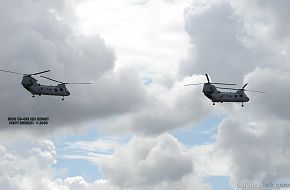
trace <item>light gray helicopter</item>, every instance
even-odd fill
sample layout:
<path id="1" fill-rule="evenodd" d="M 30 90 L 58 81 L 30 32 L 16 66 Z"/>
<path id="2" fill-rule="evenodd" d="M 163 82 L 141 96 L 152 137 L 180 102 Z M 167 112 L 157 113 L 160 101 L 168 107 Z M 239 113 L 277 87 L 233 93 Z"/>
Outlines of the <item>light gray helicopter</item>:
<path id="1" fill-rule="evenodd" d="M 202 91 L 206 97 L 208 97 L 213 103 L 214 106 L 216 101 L 221 103 L 226 102 L 239 102 L 243 103 L 241 104 L 242 108 L 244 106 L 243 102 L 248 102 L 249 100 L 248 96 L 245 93 L 245 91 L 257 92 L 262 93 L 266 93 L 262 91 L 248 90 L 244 88 L 249 84 L 247 83 L 241 88 L 240 89 L 234 88 L 218 87 L 212 84 L 223 85 L 235 85 L 237 84 L 225 83 L 211 83 L 207 74 L 205 74 L 207 79 L 207 83 L 204 83 L 188 84 L 184 86 L 196 85 L 200 85 L 203 84 L 203 89 Z M 236 90 L 235 92 L 222 92 L 217 90 L 217 89 L 221 89 Z"/>
<path id="2" fill-rule="evenodd" d="M 10 71 L 4 70 L 0 70 L 0 71 L 5 72 L 16 74 L 23 75 L 22 81 L 21 83 L 25 89 L 31 92 L 33 98 L 37 95 L 41 96 L 42 95 L 61 96 L 63 97 L 62 100 L 64 100 L 64 95 L 65 96 L 69 96 L 70 94 L 66 87 L 66 84 L 93 84 L 91 83 L 70 83 L 58 81 L 44 76 L 40 76 L 40 77 L 45 78 L 52 81 L 56 82 L 60 83 L 59 84 L 55 86 L 47 85 L 42 85 L 38 84 L 36 79 L 31 76 L 36 75 L 37 75 L 51 71 L 49 70 L 48 70 L 31 74 L 27 74 Z"/>

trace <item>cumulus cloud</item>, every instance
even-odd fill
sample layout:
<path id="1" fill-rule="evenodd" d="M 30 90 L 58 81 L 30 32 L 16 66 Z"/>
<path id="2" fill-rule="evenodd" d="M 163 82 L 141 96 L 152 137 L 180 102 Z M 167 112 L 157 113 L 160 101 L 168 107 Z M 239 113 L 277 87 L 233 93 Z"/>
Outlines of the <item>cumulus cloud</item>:
<path id="1" fill-rule="evenodd" d="M 208 73 L 215 79 L 229 81 L 241 81 L 244 73 L 251 70 L 254 66 L 249 62 L 252 62 L 252 56 L 250 51 L 246 48 L 244 46 L 239 37 L 242 32 L 241 28 L 242 24 L 239 17 L 235 15 L 232 6 L 226 1 L 215 1 L 213 2 L 209 1 L 208 3 L 200 5 L 193 4 L 193 6 L 187 9 L 184 14 L 185 16 L 185 28 L 190 38 L 191 47 L 189 50 L 189 59 L 181 64 L 179 68 L 181 75 L 189 75 L 203 73 Z M 223 67 L 227 74 L 219 70 Z"/>
<path id="2" fill-rule="evenodd" d="M 195 98 L 191 95 L 196 91 L 187 89 L 182 85 L 184 81 L 174 84 L 171 79 L 172 86 L 164 88 L 164 77 L 160 77 L 156 82 L 151 79 L 154 86 L 153 90 L 144 86 L 134 66 L 123 67 L 115 69 L 116 56 L 114 50 L 98 35 L 85 35 L 77 32 L 77 19 L 74 20 L 73 8 L 67 1 L 51 3 L 46 2 L 34 4 L 27 0 L 21 4 L 23 8 L 12 14 L 10 13 L 14 8 L 14 4 L 4 3 L 2 23 L 6 26 L 7 32 L 2 36 L 5 41 L 2 45 L 2 69 L 26 73 L 32 73 L 47 69 L 53 70 L 46 76 L 65 82 L 93 82 L 93 85 L 67 85 L 72 94 L 62 102 L 60 98 L 43 96 L 32 99 L 29 94 L 20 84 L 21 76 L 1 72 L 1 87 L 6 90 L 1 94 L 1 129 L 16 129 L 8 126 L 7 117 L 41 116 L 50 118 L 48 128 L 29 127 L 40 134 L 45 134 L 53 129 L 93 120 L 121 117 L 115 126 L 122 126 L 112 129 L 118 131 L 125 129 L 130 132 L 145 134 L 159 134 L 173 128 L 189 124 L 192 120 L 197 121 L 203 117 L 202 113 L 209 113 L 201 105 L 199 96 Z M 172 18 L 174 24 L 167 23 L 164 27 L 170 29 L 179 25 L 176 20 Z M 156 14 L 156 9 L 152 1 L 147 8 Z M 173 9 L 169 3 L 164 6 L 164 2 L 157 2 L 158 7 L 168 6 Z M 39 79 L 40 84 L 53 84 L 49 81 Z M 202 109 L 195 112 L 196 103 Z M 161 84 L 155 84 L 161 79 Z M 26 17 L 19 16 L 26 13 Z M 181 5 L 176 4 L 180 10 Z M 176 60 L 171 64 L 176 65 Z M 159 19 L 164 20 L 163 16 Z M 12 80 L 4 80 L 8 78 Z"/>
<path id="3" fill-rule="evenodd" d="M 135 137 L 126 145 L 117 148 L 112 157 L 105 159 L 99 163 L 102 171 L 109 181 L 117 187 L 127 189 L 188 189 L 197 187 L 200 189 L 209 189 L 208 185 L 202 183 L 194 171 L 194 164 L 191 153 L 176 139 L 172 135 L 164 134 L 156 138 L 148 137 Z"/>
<path id="4" fill-rule="evenodd" d="M 119 186 L 127 186 L 150 185 L 162 182 L 163 181 L 173 181 L 180 180 L 184 176 L 192 171 L 193 164 L 189 154 L 182 150 L 182 149 L 176 140 L 169 136 L 162 136 L 156 139 L 143 139 L 135 138 L 123 149 L 119 150 L 112 159 L 104 162 L 102 166 L 102 169 L 112 182 Z M 175 151 L 175 155 L 171 153 Z"/>
<path id="5" fill-rule="evenodd" d="M 289 88 L 286 87 L 290 85 L 289 83 L 290 79 L 289 74 L 290 70 L 279 68 L 271 69 L 273 68 L 257 68 L 252 72 L 246 75 L 245 81 L 250 81 L 251 88 L 258 89 L 263 89 L 267 93 L 262 95 L 258 94 L 251 94 L 253 101 L 249 108 L 253 115 L 258 116 L 258 118 L 262 118 L 266 120 L 273 119 L 279 119 L 289 121 L 290 108 L 289 107 L 290 102 L 286 94 L 290 94 Z"/>
<path id="6" fill-rule="evenodd" d="M 3 189 L 10 189 L 14 190 L 29 189 L 37 188 L 46 189 L 66 189 L 64 188 L 60 187 L 57 180 L 50 180 L 53 178 L 53 174 L 49 168 L 56 162 L 55 156 L 56 156 L 55 148 L 52 142 L 48 140 L 26 139 L 22 137 L 21 142 L 17 141 L 6 143 L 1 140 L 1 158 L 0 164 L 1 168 L 0 177 L 0 187 Z"/>
<path id="7" fill-rule="evenodd" d="M 191 40 L 191 47 L 189 53 L 189 59 L 181 64 L 179 72 L 182 76 L 197 73 L 210 73 L 213 79 L 247 83 L 249 89 L 266 91 L 266 94 L 247 93 L 251 99 L 244 110 L 237 107 L 228 107 L 227 116 L 218 127 L 218 134 L 213 145 L 215 153 L 222 154 L 228 161 L 229 175 L 233 183 L 248 181 L 263 182 L 289 178 L 289 165 L 287 161 L 289 156 L 287 149 L 289 142 L 288 138 L 289 132 L 289 102 L 287 98 L 289 82 L 289 32 L 288 13 L 285 9 L 289 3 L 285 1 L 273 2 L 274 1 L 217 1 L 202 3 L 195 3 L 185 11 L 186 29 Z"/>
<path id="8" fill-rule="evenodd" d="M 17 139 L 22 141 L 12 140 L 8 142 L 1 141 L 0 152 L 1 161 L 0 162 L 0 187 L 13 190 L 32 189 L 37 189 L 76 190 L 74 189 L 87 190 L 101 188 L 106 190 L 121 189 L 163 189 L 189 189 L 196 188 L 209 190 L 210 186 L 202 181 L 201 177 L 195 173 L 193 155 L 184 145 L 171 135 L 165 134 L 157 138 L 141 137 L 136 136 L 129 141 L 129 143 L 115 147 L 111 157 L 99 160 L 94 163 L 99 165 L 104 175 L 105 179 L 98 179 L 93 182 L 87 182 L 82 176 L 62 177 L 57 169 L 53 168 L 53 164 L 57 162 L 57 153 L 53 143 L 49 140 L 33 138 L 23 135 Z M 93 146 L 98 146 L 93 141 Z M 98 144 L 102 147 L 104 145 Z"/>
<path id="9" fill-rule="evenodd" d="M 134 67 L 129 64 L 124 68 L 121 63 L 130 59 L 123 54 L 127 49 L 115 55 L 114 49 L 99 35 L 87 36 L 76 32 L 73 10 L 67 1 L 44 1 L 33 3 L 29 0 L 22 0 L 17 8 L 14 1 L 1 2 L 0 23 L 2 23 L 0 53 L 1 68 L 21 72 L 35 72 L 48 69 L 52 70 L 47 76 L 67 82 L 95 82 L 90 86 L 69 86 L 72 94 L 64 102 L 58 101 L 56 97 L 38 97 L 33 100 L 20 84 L 21 76 L 0 73 L 0 83 L 2 90 L 0 97 L 1 128 L 18 130 L 19 128 L 7 127 L 7 116 L 50 116 L 50 126 L 58 127 L 95 119 L 111 119 L 105 126 L 105 130 L 115 134 L 126 133 L 138 134 L 127 144 L 119 145 L 119 141 L 111 144 L 106 141 L 99 141 L 93 145 L 87 142 L 69 145 L 69 149 L 83 149 L 91 155 L 73 158 L 88 159 L 98 165 L 106 178 L 89 183 L 81 175 L 63 179 L 54 177 L 55 171 L 51 167 L 56 161 L 56 151 L 52 142 L 45 140 L 17 143 L 13 141 L 1 142 L 0 151 L 0 185 L 5 189 L 23 189 L 23 187 L 36 187 L 40 189 L 141 189 L 210 189 L 209 185 L 203 183 L 198 175 L 230 175 L 232 182 L 274 180 L 289 177 L 289 150 L 289 100 L 287 99 L 289 82 L 289 14 L 287 1 L 210 1 L 201 3 L 196 1 L 184 11 L 185 29 L 190 39 L 190 47 L 187 59 L 180 64 L 177 78 L 169 77 L 171 82 L 165 82 L 168 72 L 158 79 L 148 75 L 149 84 L 143 85 Z M 173 129 L 187 126 L 215 113 L 209 104 L 209 100 L 202 95 L 200 87 L 183 87 L 187 83 L 204 81 L 204 77 L 196 74 L 209 73 L 213 81 L 226 82 L 249 83 L 249 89 L 266 91 L 266 94 L 248 94 L 251 100 L 243 109 L 233 106 L 225 108 L 226 117 L 218 127 L 218 132 L 215 144 L 198 146 L 188 149 L 167 132 Z M 153 0 L 143 5 L 149 7 L 155 12 Z M 159 60 L 154 57 L 140 63 L 141 67 L 153 60 Z M 45 133 L 52 128 L 37 128 L 39 133 Z M 153 45 L 141 46 L 139 54 Z M 122 59 L 117 61 L 120 67 L 115 67 L 116 57 Z M 147 39 L 154 37 L 155 32 L 151 32 Z M 162 72 L 163 67 L 152 67 Z M 133 34 L 131 39 L 141 39 Z M 168 51 L 162 51 L 161 55 L 167 55 Z M 168 24 L 168 30 L 175 26 Z M 166 62 L 172 64 L 178 59 Z M 111 154 L 105 157 L 99 153 Z M 144 11 L 140 16 L 144 16 L 148 13 Z M 67 160 L 75 155 L 67 155 Z M 38 80 L 43 84 L 49 81 Z M 134 22 L 140 23 L 136 16 Z M 145 54 L 139 58 L 149 57 Z M 128 37 L 120 41 L 128 41 Z M 10 135 L 3 139 L 9 139 Z"/>
<path id="10" fill-rule="evenodd" d="M 289 134 L 288 123 L 275 120 L 271 122 L 254 124 L 254 126 L 244 121 L 240 121 L 236 118 L 229 118 L 221 124 L 217 140 L 219 148 L 227 155 L 231 158 L 230 166 L 231 170 L 230 174 L 232 182 L 239 183 L 246 181 L 251 182 L 249 181 L 262 182 L 269 181 L 273 182 L 280 179 L 289 178 L 289 151 L 287 150 L 289 145 Z"/>
<path id="11" fill-rule="evenodd" d="M 111 116 L 117 114 L 129 112 L 141 105 L 142 101 L 146 96 L 140 81 L 134 70 L 121 69 L 123 70 L 113 71 L 115 63 L 115 54 L 113 50 L 102 38 L 97 35 L 87 36 L 76 32 L 76 21 L 70 22 L 69 17 L 74 18 L 73 10 L 68 1 L 43 1 L 34 3 L 29 0 L 24 0 L 16 7 L 13 1 L 2 2 L 1 9 L 2 9 L 0 22 L 3 27 L 0 38 L 3 40 L 0 47 L 1 57 L 1 69 L 10 70 L 23 73 L 32 73 L 48 69 L 53 70 L 45 75 L 57 80 L 68 82 L 93 82 L 93 85 L 69 85 L 68 87 L 71 92 L 71 96 L 66 98 L 64 102 L 59 101 L 61 98 L 53 97 L 37 97 L 32 99 L 30 94 L 20 85 L 21 79 L 21 75 L 15 75 L 1 72 L 1 88 L 5 89 L 1 95 L 1 129 L 8 127 L 7 117 L 14 117 L 37 116 L 50 117 L 50 126 L 62 126 L 95 118 Z M 37 78 L 41 84 L 52 84 L 52 82 Z"/>
<path id="12" fill-rule="evenodd" d="M 267 93 L 262 95 L 256 94 L 250 94 L 251 102 L 243 112 L 237 110 L 226 119 L 222 123 L 219 127 L 217 139 L 217 150 L 221 150 L 226 155 L 230 157 L 231 179 L 233 184 L 237 183 L 253 181 L 258 182 L 272 181 L 273 182 L 280 179 L 289 178 L 289 164 L 287 160 L 289 159 L 289 151 L 286 150 L 289 144 L 289 102 L 285 94 L 289 94 L 288 89 L 284 87 L 289 85 L 289 71 L 278 68 L 274 69 L 266 68 L 257 68 L 245 77 L 245 81 L 251 81 L 251 88 L 257 88 L 264 89 Z"/>
<path id="13" fill-rule="evenodd" d="M 159 85 L 152 84 L 152 86 L 147 88 L 148 95 L 147 104 L 143 106 L 143 108 L 137 112 L 123 117 L 112 124 L 109 128 L 110 131 L 128 130 L 141 135 L 158 135 L 172 129 L 186 126 L 193 122 L 197 122 L 211 114 L 212 112 L 209 107 L 210 101 L 203 97 L 201 92 L 202 88 L 199 86 L 193 86 L 187 87 L 183 86 L 194 81 L 204 81 L 205 76 L 194 76 L 192 77 L 188 77 L 179 82 L 175 82 L 172 88 L 165 88 Z"/>

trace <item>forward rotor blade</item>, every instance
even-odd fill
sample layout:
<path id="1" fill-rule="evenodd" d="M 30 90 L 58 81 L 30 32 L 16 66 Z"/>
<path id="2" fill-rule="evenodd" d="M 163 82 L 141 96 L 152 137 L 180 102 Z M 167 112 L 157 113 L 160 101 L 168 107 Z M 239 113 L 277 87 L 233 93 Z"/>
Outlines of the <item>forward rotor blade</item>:
<path id="1" fill-rule="evenodd" d="M 238 84 L 230 83 L 211 83 L 209 84 L 214 84 L 227 85 L 236 85 Z"/>
<path id="2" fill-rule="evenodd" d="M 48 72 L 51 70 L 47 70 L 45 71 L 39 72 L 32 74 L 28 74 L 31 75 L 36 75 Z"/>
<path id="3" fill-rule="evenodd" d="M 53 79 L 43 76 L 39 76 L 41 77 L 52 81 L 64 84 L 66 84 L 66 83 Z"/>
<path id="4" fill-rule="evenodd" d="M 16 74 L 22 75 L 26 75 L 25 74 L 11 71 L 4 70 L 0 70 L 0 71 L 5 72 Z"/>
<path id="5" fill-rule="evenodd" d="M 208 83 L 210 83 L 210 81 L 207 73 L 206 75 L 205 73 Z"/>
<path id="6" fill-rule="evenodd" d="M 186 84 L 185 86 L 198 85 L 205 84 L 203 83 L 195 83 L 191 84 Z"/>

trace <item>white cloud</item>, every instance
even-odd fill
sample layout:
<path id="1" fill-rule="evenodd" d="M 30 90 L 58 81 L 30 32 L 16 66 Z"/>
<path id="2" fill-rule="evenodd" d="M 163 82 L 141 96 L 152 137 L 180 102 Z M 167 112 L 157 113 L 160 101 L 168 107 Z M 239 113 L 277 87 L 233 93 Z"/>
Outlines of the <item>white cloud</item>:
<path id="1" fill-rule="evenodd" d="M 203 183 L 200 175 L 230 176 L 232 182 L 289 178 L 289 123 L 289 100 L 287 99 L 289 82 L 289 21 L 288 1 L 219 1 L 195 2 L 182 13 L 186 4 L 175 1 L 113 1 L 95 1 L 75 2 L 74 7 L 79 17 L 77 22 L 72 6 L 68 1 L 42 1 L 37 3 L 27 0 L 22 0 L 16 8 L 14 1 L 4 2 L 0 7 L 0 22 L 4 28 L 0 32 L 0 53 L 1 69 L 15 70 L 21 72 L 35 72 L 46 69 L 53 69 L 49 76 L 61 80 L 75 82 L 94 81 L 94 86 L 70 86 L 72 95 L 63 102 L 56 101 L 55 97 L 42 97 L 32 100 L 19 84 L 20 77 L 1 73 L 0 77 L 2 92 L 0 96 L 1 128 L 5 128 L 0 148 L 0 187 L 4 189 L 93 189 L 97 188 L 106 189 L 210 189 L 210 185 Z M 86 159 L 100 166 L 106 178 L 89 183 L 81 175 L 63 179 L 53 176 L 58 172 L 50 167 L 56 162 L 56 152 L 52 141 L 23 138 L 28 130 L 7 126 L 7 116 L 35 115 L 50 116 L 50 126 L 55 127 L 37 128 L 38 134 L 44 134 L 64 125 L 79 129 L 79 123 L 97 119 L 103 121 L 101 129 L 112 134 L 139 134 L 127 144 L 104 139 L 94 142 L 83 141 L 67 145 L 67 150 L 77 151 L 63 157 L 69 159 Z M 242 109 L 236 106 L 219 105 L 215 107 L 210 106 L 210 101 L 202 95 L 200 87 L 186 88 L 183 84 L 203 81 L 204 77 L 196 74 L 209 73 L 213 80 L 224 82 L 248 82 L 249 89 L 266 91 L 266 94 L 249 94 L 251 101 Z M 172 129 L 188 126 L 208 116 L 222 112 L 228 116 L 218 127 L 218 133 L 215 143 L 187 148 L 166 132 Z M 22 131 L 23 136 L 11 135 L 10 131 Z M 142 77 L 150 82 L 146 85 L 142 85 Z M 184 19 L 188 38 L 183 30 Z M 190 44 L 188 55 L 185 53 Z"/>
<path id="2" fill-rule="evenodd" d="M 204 98 L 201 91 L 203 87 L 197 86 L 185 87 L 184 85 L 196 80 L 199 81 L 204 81 L 204 76 L 192 76 L 173 84 L 172 88 L 167 88 L 157 84 L 153 84 L 147 88 L 148 98 L 142 109 L 135 113 L 127 115 L 112 123 L 108 129 L 111 132 L 117 131 L 118 133 L 125 130 L 144 135 L 157 135 L 172 129 L 189 125 L 194 122 L 197 122 L 206 117 L 212 113 L 209 106 L 211 104 L 210 101 Z"/>
<path id="3" fill-rule="evenodd" d="M 244 46 L 239 37 L 242 32 L 242 23 L 237 15 L 234 14 L 234 11 L 230 4 L 226 1 L 209 1 L 201 5 L 195 4 L 185 10 L 185 28 L 190 38 L 191 47 L 189 50 L 189 59 L 181 64 L 179 68 L 181 75 L 189 75 L 203 73 L 208 73 L 215 79 L 228 82 L 231 81 L 237 82 L 241 81 L 244 74 L 254 68 L 254 66 L 248 62 L 252 60 L 253 56 L 251 52 Z M 226 75 L 221 69 L 222 67 L 226 72 Z"/>
<path id="4" fill-rule="evenodd" d="M 75 190 L 86 189 L 88 187 L 88 183 L 82 178 L 84 177 L 78 176 L 74 177 L 70 177 L 65 179 L 64 182 L 69 188 L 71 190 Z"/>
<path id="5" fill-rule="evenodd" d="M 112 159 L 104 160 L 101 165 L 101 169 L 112 182 L 118 186 L 133 187 L 156 184 L 165 181 L 173 181 L 181 179 L 185 175 L 191 172 L 192 164 L 193 164 L 188 153 L 182 151 L 181 147 L 177 144 L 176 140 L 167 135 L 155 139 L 149 138 L 138 138 L 136 137 L 131 140 L 128 145 L 117 150 Z M 170 152 L 175 151 L 174 155 Z"/>
<path id="6" fill-rule="evenodd" d="M 107 180 L 110 183 L 116 187 L 124 189 L 188 189 L 192 188 L 209 189 L 209 185 L 203 183 L 194 170 L 194 162 L 190 151 L 176 139 L 172 135 L 166 134 L 156 137 L 133 137 L 128 144 L 117 147 L 111 157 L 105 159 L 99 160 L 98 164 Z"/>
<path id="7" fill-rule="evenodd" d="M 287 149 L 289 142 L 289 131 L 287 127 L 289 123 L 289 102 L 287 98 L 289 82 L 289 26 L 286 8 L 289 2 L 284 1 L 274 2 L 256 0 L 258 1 L 209 1 L 205 3 L 195 3 L 185 11 L 186 29 L 190 37 L 192 46 L 189 53 L 189 60 L 181 64 L 180 74 L 209 73 L 214 80 L 222 80 L 249 83 L 248 88 L 254 90 L 264 90 L 267 94 L 256 94 L 249 92 L 250 101 L 244 109 L 236 107 L 227 107 L 227 116 L 218 127 L 217 142 L 209 146 L 214 148 L 206 153 L 204 158 L 208 160 L 207 169 L 200 167 L 201 171 L 223 174 L 228 171 L 232 183 L 247 181 L 261 182 L 289 178 L 289 155 Z M 221 154 L 228 161 L 228 165 L 221 167 L 226 170 L 211 167 L 215 159 L 211 158 L 212 152 Z M 194 148 L 203 150 L 204 145 Z"/>
<path id="8" fill-rule="evenodd" d="M 195 169 L 200 175 L 205 176 L 229 176 L 230 167 L 229 166 L 230 158 L 219 151 L 220 150 L 216 147 L 217 145 L 213 143 L 214 144 L 197 145 L 192 147 L 190 151 L 194 157 Z"/>
<path id="9" fill-rule="evenodd" d="M 40 189 L 72 190 L 76 189 L 87 190 L 98 188 L 109 190 L 116 189 L 166 189 L 190 189 L 194 188 L 205 189 L 210 189 L 209 185 L 204 183 L 198 174 L 195 174 L 194 168 L 194 164 L 191 153 L 187 148 L 171 135 L 167 134 L 154 138 L 135 137 L 127 144 L 116 147 L 110 158 L 100 160 L 96 163 L 101 167 L 101 170 L 107 179 L 99 179 L 93 182 L 89 183 L 81 176 L 68 177 L 64 179 L 57 177 L 58 170 L 51 167 L 56 161 L 56 153 L 55 148 L 52 142 L 48 140 L 38 140 L 35 138 L 30 138 L 26 137 L 18 138 L 21 142 L 17 141 L 4 143 L 0 147 L 0 155 L 1 159 L 0 164 L 1 168 L 0 177 L 0 188 L 15 190 L 30 189 Z"/>
<path id="10" fill-rule="evenodd" d="M 137 68 L 140 73 L 148 72 L 153 73 L 149 76 L 157 80 L 162 80 L 164 72 L 170 75 L 175 75 L 177 66 L 180 60 L 185 58 L 188 38 L 183 28 L 183 9 L 189 3 L 185 1 L 179 1 L 167 2 L 163 0 L 147 1 L 120 1 L 112 0 L 90 1 L 80 2 L 76 4 L 76 12 L 79 17 L 80 31 L 90 35 L 98 32 L 111 44 L 113 44 L 118 58 L 116 62 L 117 69 L 126 66 Z"/>
<path id="11" fill-rule="evenodd" d="M 236 182 L 251 181 L 257 181 L 261 182 L 269 181 L 273 182 L 279 179 L 289 178 L 289 169 L 290 165 L 288 164 L 289 156 L 289 152 L 287 151 L 289 144 L 288 140 L 289 136 L 289 131 L 287 128 L 288 123 L 282 123 L 276 120 L 266 123 L 257 124 L 254 128 L 244 121 L 240 121 L 236 118 L 231 118 L 226 120 L 221 124 L 217 141 L 219 147 L 225 154 L 230 156 L 231 160 L 230 164 L 231 172 L 230 174 L 232 181 Z"/>
<path id="12" fill-rule="evenodd" d="M 58 180 L 53 180 L 53 173 L 51 167 L 55 162 L 56 153 L 55 148 L 52 142 L 48 140 L 38 140 L 34 138 L 19 138 L 14 142 L 6 142 L 1 138 L 1 155 L 0 164 L 1 168 L 0 177 L 0 188 L 3 189 L 15 190 L 30 189 L 55 189 L 59 190 L 66 189 L 60 184 Z"/>
<path id="13" fill-rule="evenodd" d="M 112 48 L 97 34 L 89 36 L 78 33 L 75 30 L 76 21 L 68 20 L 69 15 L 74 19 L 73 9 L 71 5 L 68 1 L 62 1 L 58 2 L 54 1 L 44 1 L 33 3 L 29 0 L 24 0 L 16 8 L 14 2 L 10 1 L 3 3 L 0 22 L 4 29 L 0 36 L 3 40 L 0 46 L 1 63 L 2 61 L 1 69 L 10 70 L 25 73 L 32 73 L 48 69 L 53 70 L 47 76 L 66 82 L 94 82 L 94 84 L 86 86 L 82 85 L 68 85 L 71 95 L 62 103 L 59 98 L 43 96 L 32 99 L 28 92 L 20 85 L 21 76 L 1 72 L 0 76 L 1 80 L 0 85 L 5 91 L 0 95 L 1 111 L 1 128 L 7 128 L 7 117 L 14 117 L 37 116 L 50 117 L 49 125 L 51 129 L 41 128 L 40 134 L 45 134 L 52 131 L 51 127 L 69 126 L 76 123 L 80 123 L 97 118 L 104 118 L 129 112 L 139 107 L 146 97 L 146 93 L 135 70 L 130 68 L 124 68 L 117 71 L 113 71 L 115 66 L 115 54 Z M 51 82 L 39 79 L 40 84 L 51 84 Z M 40 129 L 35 126 L 28 129 Z"/>

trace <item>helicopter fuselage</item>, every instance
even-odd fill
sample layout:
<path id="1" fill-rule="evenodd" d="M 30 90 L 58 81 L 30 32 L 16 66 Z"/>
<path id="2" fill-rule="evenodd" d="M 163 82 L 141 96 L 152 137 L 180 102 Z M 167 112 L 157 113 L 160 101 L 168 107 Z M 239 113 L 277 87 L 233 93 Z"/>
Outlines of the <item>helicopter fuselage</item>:
<path id="1" fill-rule="evenodd" d="M 61 96 L 63 97 L 62 100 L 64 100 L 64 96 L 69 96 L 70 94 L 66 87 L 66 84 L 93 84 L 89 82 L 83 83 L 71 83 L 59 81 L 48 77 L 43 76 L 39 76 L 41 77 L 58 83 L 59 84 L 55 86 L 47 85 L 42 85 L 38 84 L 36 79 L 31 76 L 33 76 L 49 72 L 51 70 L 47 70 L 35 73 L 28 74 L 5 70 L 0 69 L 1 72 L 12 73 L 12 74 L 23 75 L 22 81 L 21 83 L 25 89 L 32 93 L 32 97 L 35 97 L 35 95 L 40 95 L 38 96 L 45 95 L 57 96 Z"/>
<path id="2" fill-rule="evenodd" d="M 202 91 L 206 97 L 210 99 L 213 103 L 214 106 L 216 101 L 221 103 L 226 102 L 239 102 L 243 103 L 241 104 L 242 108 L 244 106 L 243 104 L 244 102 L 248 102 L 249 100 L 248 96 L 245 93 L 245 91 L 248 91 L 261 93 L 265 93 L 264 91 L 250 90 L 245 88 L 248 84 L 249 83 L 244 84 L 242 88 L 233 88 L 216 86 L 213 84 L 220 85 L 235 85 L 237 84 L 229 83 L 225 83 L 217 82 L 211 83 L 209 78 L 208 74 L 205 74 L 205 75 L 207 79 L 207 83 L 199 83 L 187 84 L 184 86 L 197 85 L 203 84 L 203 89 Z M 223 91 L 223 92 L 216 90 L 218 89 L 235 90 L 234 92 L 228 91 Z"/>
<path id="3" fill-rule="evenodd" d="M 248 102 L 249 100 L 248 96 L 245 94 L 243 90 L 238 90 L 234 92 L 224 92 L 218 91 L 214 85 L 207 83 L 205 83 L 203 87 L 203 91 L 204 95 L 214 102 L 222 102 L 220 103 L 227 102 Z"/>
<path id="4" fill-rule="evenodd" d="M 25 89 L 32 93 L 34 95 L 43 95 L 62 96 L 69 96 L 70 94 L 65 85 L 66 84 L 59 84 L 55 86 L 46 85 L 42 85 L 38 84 L 36 79 L 29 75 L 24 75 L 21 83 Z"/>

